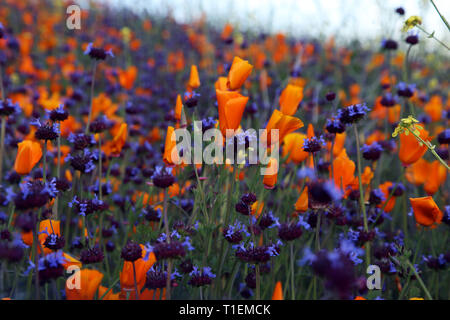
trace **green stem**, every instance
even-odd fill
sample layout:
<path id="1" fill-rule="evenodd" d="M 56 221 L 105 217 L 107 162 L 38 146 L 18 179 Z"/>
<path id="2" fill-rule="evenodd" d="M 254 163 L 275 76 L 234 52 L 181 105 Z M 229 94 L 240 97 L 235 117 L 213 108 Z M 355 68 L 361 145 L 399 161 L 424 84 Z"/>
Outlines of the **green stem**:
<path id="1" fill-rule="evenodd" d="M 359 137 L 358 129 L 356 124 L 354 124 L 353 127 L 356 141 L 357 155 L 358 182 L 359 186 L 360 200 L 360 204 L 361 210 L 363 214 L 363 218 L 364 228 L 365 232 L 368 232 L 368 223 L 365 205 L 364 202 L 364 192 L 362 184 L 361 161 L 361 155 Z M 366 248 L 366 266 L 368 267 L 370 264 L 370 241 L 365 244 Z"/>
<path id="2" fill-rule="evenodd" d="M 433 6 L 439 15 L 441 19 L 444 23 L 449 31 L 450 31 L 450 26 L 448 22 L 445 18 L 440 12 L 435 4 L 433 0 L 430 0 Z"/>
<path id="3" fill-rule="evenodd" d="M 85 131 L 85 135 L 89 134 L 89 129 L 91 121 L 92 116 L 93 102 L 94 89 L 96 70 L 97 66 L 97 62 L 94 62 L 92 73 L 91 85 L 90 92 L 90 107 L 89 112 L 87 125 Z"/>
<path id="4" fill-rule="evenodd" d="M 407 264 L 411 269 L 419 282 L 419 283 L 424 291 L 426 296 L 428 300 L 433 300 L 431 295 L 425 285 L 422 279 L 415 268 L 409 260 L 409 259 L 405 262 L 407 262 Z"/>

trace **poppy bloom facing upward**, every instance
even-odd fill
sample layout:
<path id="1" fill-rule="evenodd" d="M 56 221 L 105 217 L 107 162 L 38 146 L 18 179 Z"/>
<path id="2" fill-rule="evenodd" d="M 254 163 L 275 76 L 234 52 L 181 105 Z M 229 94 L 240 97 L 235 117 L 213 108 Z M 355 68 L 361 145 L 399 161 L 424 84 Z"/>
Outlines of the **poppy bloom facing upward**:
<path id="1" fill-rule="evenodd" d="M 18 174 L 25 175 L 30 173 L 34 166 L 38 163 L 42 156 L 42 150 L 40 145 L 38 142 L 34 142 L 30 140 L 24 140 L 18 144 L 18 151 L 14 165 L 14 169 Z"/>
<path id="2" fill-rule="evenodd" d="M 237 92 L 229 91 L 216 90 L 216 95 L 218 104 L 219 114 L 219 123 L 221 132 L 225 137 L 226 131 L 228 129 L 236 130 L 240 125 L 241 119 L 247 102 L 249 98 L 244 96 Z"/>
<path id="3" fill-rule="evenodd" d="M 431 196 L 416 198 L 410 198 L 410 200 L 414 215 L 417 223 L 423 226 L 428 227 L 435 228 L 436 224 L 440 224 L 443 218 L 443 214 L 441 210 L 440 210 Z"/>
<path id="4" fill-rule="evenodd" d="M 234 59 L 228 75 L 227 87 L 231 90 L 236 90 L 240 88 L 248 77 L 252 71 L 253 67 L 249 62 L 240 58 L 236 56 Z"/>
<path id="5" fill-rule="evenodd" d="M 280 109 L 283 114 L 293 116 L 296 112 L 299 104 L 303 98 L 303 88 L 295 85 L 288 84 L 286 88 L 282 92 L 279 99 Z"/>

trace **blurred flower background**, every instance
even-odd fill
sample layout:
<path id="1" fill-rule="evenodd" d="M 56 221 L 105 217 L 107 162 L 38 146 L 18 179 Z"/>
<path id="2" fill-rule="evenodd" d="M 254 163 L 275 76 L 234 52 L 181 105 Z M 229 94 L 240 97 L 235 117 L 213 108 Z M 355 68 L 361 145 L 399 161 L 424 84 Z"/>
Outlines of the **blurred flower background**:
<path id="1" fill-rule="evenodd" d="M 220 29 L 227 21 L 242 31 L 264 32 L 269 33 L 283 32 L 288 35 L 324 39 L 333 35 L 338 42 L 349 42 L 355 40 L 375 40 L 375 42 L 368 41 L 363 44 L 377 46 L 382 37 L 395 38 L 399 36 L 402 22 L 397 19 L 396 8 L 401 7 L 405 10 L 405 19 L 412 15 L 419 15 L 430 32 L 435 31 L 435 36 L 447 42 L 450 38 L 445 26 L 437 15 L 430 1 L 424 0 L 410 0 L 406 1 L 396 0 L 307 0 L 225 0 L 218 1 L 209 0 L 99 0 L 114 7 L 126 6 L 138 13 L 146 11 L 151 15 L 164 16 L 170 14 L 179 23 L 190 23 L 205 15 L 206 21 Z M 435 4 L 445 17 L 450 14 L 450 0 L 435 0 Z M 426 46 L 430 48 L 443 49 L 437 44 L 429 41 Z M 84 0 L 77 1 L 83 7 L 87 6 L 88 1 Z"/>

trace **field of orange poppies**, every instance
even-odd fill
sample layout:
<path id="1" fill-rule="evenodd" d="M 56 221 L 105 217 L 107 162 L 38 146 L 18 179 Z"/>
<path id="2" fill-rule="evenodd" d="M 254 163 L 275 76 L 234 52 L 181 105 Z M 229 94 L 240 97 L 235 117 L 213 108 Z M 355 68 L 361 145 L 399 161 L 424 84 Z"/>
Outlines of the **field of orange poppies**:
<path id="1" fill-rule="evenodd" d="M 1 0 L 0 15 L 0 298 L 7 300 L 39 299 L 52 300 L 272 299 L 277 300 L 333 299 L 380 300 L 449 299 L 449 243 L 450 209 L 449 154 L 450 136 L 449 45 L 428 29 L 419 16 L 411 16 L 401 7 L 394 14 L 403 27 L 401 37 L 387 38 L 370 48 L 358 41 L 344 46 L 330 37 L 324 40 L 293 38 L 288 35 L 245 32 L 230 24 L 212 26 L 203 19 L 184 25 L 171 18 L 137 13 L 91 2 L 89 9 L 66 11 L 72 2 Z M 444 14 L 436 6 L 435 17 L 450 29 Z M 193 138 L 180 144 L 178 132 Z"/>

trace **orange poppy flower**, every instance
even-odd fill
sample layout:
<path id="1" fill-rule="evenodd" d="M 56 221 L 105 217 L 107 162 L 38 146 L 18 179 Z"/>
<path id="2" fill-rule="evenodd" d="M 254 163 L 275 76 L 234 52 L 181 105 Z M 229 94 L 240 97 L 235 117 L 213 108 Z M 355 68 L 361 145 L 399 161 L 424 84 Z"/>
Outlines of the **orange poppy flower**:
<path id="1" fill-rule="evenodd" d="M 253 67 L 247 60 L 244 60 L 236 56 L 233 61 L 232 65 L 228 74 L 228 78 L 227 85 L 230 90 L 236 90 L 240 88 L 248 77 L 252 71 Z"/>
<path id="2" fill-rule="evenodd" d="M 94 297 L 97 291 L 104 276 L 101 272 L 91 269 L 84 269 L 75 272 L 79 272 L 80 281 L 80 285 L 78 289 L 76 288 L 69 289 L 68 283 L 66 281 L 66 286 L 65 288 L 67 300 L 93 300 Z"/>
<path id="3" fill-rule="evenodd" d="M 441 97 L 437 95 L 433 95 L 424 107 L 425 112 L 428 114 L 433 122 L 441 120 L 443 107 L 442 99 Z"/>
<path id="4" fill-rule="evenodd" d="M 278 171 L 278 161 L 274 158 L 270 158 L 269 162 L 267 166 L 268 174 L 264 175 L 263 182 L 265 188 L 268 189 L 273 189 L 277 181 Z"/>
<path id="5" fill-rule="evenodd" d="M 295 211 L 301 213 L 306 212 L 308 209 L 308 187 L 305 187 L 303 191 L 300 195 L 298 199 L 295 204 Z"/>
<path id="6" fill-rule="evenodd" d="M 424 145 L 419 143 L 413 134 L 409 133 L 407 136 L 404 132 L 400 134 L 400 140 L 399 157 L 404 166 L 412 164 L 419 160 L 427 151 L 427 147 Z M 418 129 L 420 137 L 425 141 L 430 140 L 428 131 L 422 128 L 423 129 Z"/>
<path id="7" fill-rule="evenodd" d="M 200 81 L 197 67 L 196 65 L 192 65 L 191 67 L 189 80 L 188 83 L 188 88 L 190 89 L 194 89 L 199 87 L 200 85 Z"/>
<path id="8" fill-rule="evenodd" d="M 172 137 L 175 138 L 174 127 L 170 126 L 167 129 L 163 158 L 163 161 L 169 166 L 173 166 L 180 161 L 179 160 L 178 152 L 176 152 L 176 142 L 174 138 L 172 141 Z"/>
<path id="9" fill-rule="evenodd" d="M 388 213 L 391 212 L 395 205 L 396 201 L 396 197 L 394 196 L 393 195 L 386 205 L 386 201 L 384 201 L 377 207 L 381 207 L 385 206 L 384 209 L 384 211 Z M 392 182 L 388 181 L 384 183 L 379 185 L 379 188 L 383 193 L 386 200 L 388 199 L 389 195 L 392 192 L 388 189 L 394 184 Z"/>
<path id="10" fill-rule="evenodd" d="M 282 141 L 286 135 L 304 126 L 303 122 L 298 118 L 290 116 L 283 114 L 280 110 L 275 109 L 272 114 L 268 122 L 266 127 L 267 137 L 266 136 L 268 146 L 278 141 L 271 141 L 271 130 L 278 129 L 278 135 L 279 141 Z M 264 139 L 264 134 L 263 137 Z"/>
<path id="11" fill-rule="evenodd" d="M 290 133 L 285 136 L 283 140 L 282 156 L 285 157 L 288 155 L 290 156 L 287 159 L 286 163 L 293 162 L 296 164 L 298 164 L 305 160 L 309 156 L 308 152 L 303 151 L 303 146 L 304 140 L 308 137 L 302 133 L 293 132 L 295 133 Z"/>
<path id="12" fill-rule="evenodd" d="M 108 288 L 103 286 L 99 286 L 98 293 L 99 300 L 102 296 L 104 296 L 102 300 L 120 300 L 119 295 L 121 294 L 119 293 L 113 293 L 113 291 L 111 290 L 107 293 Z M 105 294 L 106 292 L 106 296 Z"/>
<path id="13" fill-rule="evenodd" d="M 447 175 L 447 170 L 437 159 L 428 165 L 428 171 L 427 169 L 426 179 L 424 183 L 424 189 L 428 195 L 432 195 L 436 193 L 441 185 L 445 182 Z"/>
<path id="14" fill-rule="evenodd" d="M 130 90 L 133 86 L 134 83 L 137 76 L 138 70 L 135 66 L 130 66 L 129 68 L 125 70 L 119 69 L 118 72 L 119 82 L 122 87 L 127 90 Z"/>
<path id="15" fill-rule="evenodd" d="M 136 274 L 136 282 L 138 287 L 138 291 L 141 291 L 145 284 L 146 278 L 146 274 L 156 261 L 156 258 L 153 252 L 149 253 L 148 259 L 146 260 L 143 259 L 147 254 L 143 245 L 140 245 L 142 249 L 142 257 L 134 262 L 135 266 Z M 135 291 L 134 278 L 133 267 L 133 263 L 128 261 L 124 261 L 124 265 L 120 274 L 120 282 L 122 291 Z"/>
<path id="16" fill-rule="evenodd" d="M 42 151 L 40 143 L 28 140 L 24 140 L 18 144 L 18 151 L 14 165 L 14 169 L 18 174 L 23 175 L 30 173 L 34 166 L 38 163 L 42 156 Z"/>
<path id="17" fill-rule="evenodd" d="M 227 77 L 219 77 L 217 81 L 215 83 L 215 89 L 221 90 L 224 91 L 228 90 L 227 85 L 227 81 L 228 81 Z"/>
<path id="18" fill-rule="evenodd" d="M 263 210 L 264 206 L 264 202 L 256 201 L 251 206 L 251 214 L 257 218 L 259 218 L 259 217 Z"/>
<path id="19" fill-rule="evenodd" d="M 39 232 L 38 239 L 42 246 L 47 238 L 49 234 L 53 234 L 53 233 L 59 236 L 61 235 L 60 230 L 60 221 L 56 220 L 53 220 L 48 219 L 41 221 L 39 225 Z M 48 254 L 52 252 L 52 250 L 45 247 L 43 247 L 44 251 L 44 254 Z M 38 246 L 38 250 L 40 251 L 40 249 Z"/>
<path id="20" fill-rule="evenodd" d="M 181 115 L 183 106 L 181 96 L 179 93 L 177 96 L 175 109 L 174 114 L 175 119 L 178 121 L 182 120 L 181 119 Z"/>
<path id="21" fill-rule="evenodd" d="M 236 130 L 240 125 L 241 120 L 247 102 L 249 98 L 244 96 L 237 92 L 233 91 L 224 91 L 216 89 L 216 95 L 218 104 L 219 118 L 219 123 L 220 129 L 223 135 L 226 136 L 226 129 Z"/>
<path id="22" fill-rule="evenodd" d="M 421 185 L 426 181 L 430 164 L 425 159 L 421 158 L 420 159 L 411 165 L 406 168 L 405 172 L 405 176 L 408 181 L 409 182 L 417 186 Z"/>
<path id="23" fill-rule="evenodd" d="M 124 145 L 126 141 L 128 133 L 127 130 L 128 127 L 126 123 L 122 123 L 119 128 L 112 141 L 108 141 L 104 146 L 102 149 L 107 155 L 118 156 L 121 152 Z"/>
<path id="24" fill-rule="evenodd" d="M 281 112 L 287 115 L 293 115 L 296 113 L 298 106 L 301 101 L 303 97 L 303 88 L 289 84 L 282 92 L 279 99 L 280 108 Z"/>
<path id="25" fill-rule="evenodd" d="M 354 162 L 348 157 L 345 148 L 339 155 L 339 156 L 333 160 L 333 172 L 334 180 L 336 187 L 341 188 L 342 191 L 346 191 L 348 185 L 349 185 L 355 180 L 354 174 L 356 166 Z"/>
<path id="26" fill-rule="evenodd" d="M 283 294 L 282 285 L 280 281 L 277 281 L 273 292 L 272 299 L 273 300 L 284 300 L 283 298 Z"/>
<path id="27" fill-rule="evenodd" d="M 418 224 L 427 227 L 435 228 L 437 224 L 441 223 L 443 216 L 443 214 L 431 196 L 425 196 L 427 197 L 413 198 L 409 199 L 411 204 L 416 221 Z"/>

